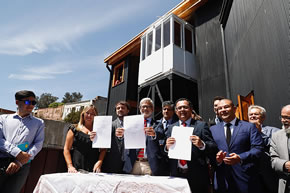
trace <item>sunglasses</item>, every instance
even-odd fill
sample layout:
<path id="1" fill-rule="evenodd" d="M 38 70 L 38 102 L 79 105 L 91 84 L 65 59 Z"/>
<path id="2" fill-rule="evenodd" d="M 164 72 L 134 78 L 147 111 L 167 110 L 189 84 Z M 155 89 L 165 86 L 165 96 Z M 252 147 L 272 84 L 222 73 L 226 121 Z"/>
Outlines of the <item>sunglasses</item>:
<path id="1" fill-rule="evenodd" d="M 34 101 L 28 100 L 19 100 L 22 101 L 27 105 L 36 105 L 37 102 L 33 100 Z"/>

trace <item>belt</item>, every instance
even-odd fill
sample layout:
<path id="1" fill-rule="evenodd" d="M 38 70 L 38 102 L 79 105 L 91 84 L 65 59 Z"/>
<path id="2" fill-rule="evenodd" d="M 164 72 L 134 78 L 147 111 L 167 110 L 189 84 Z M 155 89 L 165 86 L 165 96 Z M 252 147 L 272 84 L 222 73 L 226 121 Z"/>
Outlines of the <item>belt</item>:
<path id="1" fill-rule="evenodd" d="M 184 174 L 186 174 L 188 172 L 188 168 L 184 168 L 186 169 L 178 167 L 177 169 L 179 173 Z"/>
<path id="2" fill-rule="evenodd" d="M 145 162 L 149 161 L 148 160 L 147 158 L 137 158 L 136 161 Z"/>

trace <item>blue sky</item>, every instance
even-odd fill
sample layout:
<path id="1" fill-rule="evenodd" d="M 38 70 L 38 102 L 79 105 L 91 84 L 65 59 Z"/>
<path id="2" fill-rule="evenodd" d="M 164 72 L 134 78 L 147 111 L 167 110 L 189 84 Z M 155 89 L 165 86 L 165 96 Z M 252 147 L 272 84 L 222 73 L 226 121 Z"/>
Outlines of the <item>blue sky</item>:
<path id="1" fill-rule="evenodd" d="M 2 0 L 0 4 L 0 63 L 2 68 L 0 72 L 0 87 L 1 91 L 0 98 L 0 108 L 12 110 L 16 110 L 14 95 L 16 91 L 24 89 L 33 90 L 38 97 L 43 93 L 50 93 L 54 96 L 59 97 L 59 103 L 65 92 L 79 92 L 83 94 L 83 100 L 93 99 L 97 96 L 103 96 L 107 98 L 109 74 L 103 61 L 105 57 L 112 53 L 123 45 L 164 14 L 176 6 L 181 0 L 79 0 L 28 0 L 22 1 L 18 0 L 14 1 Z"/>

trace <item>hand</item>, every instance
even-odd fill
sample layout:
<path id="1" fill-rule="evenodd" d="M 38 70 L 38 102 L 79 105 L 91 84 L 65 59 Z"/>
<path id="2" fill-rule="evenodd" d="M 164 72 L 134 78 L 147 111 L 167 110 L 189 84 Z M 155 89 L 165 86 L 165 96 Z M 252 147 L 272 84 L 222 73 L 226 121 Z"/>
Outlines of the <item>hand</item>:
<path id="1" fill-rule="evenodd" d="M 153 127 L 146 127 L 144 128 L 145 132 L 146 135 L 154 137 L 155 135 L 155 129 L 154 131 Z"/>
<path id="2" fill-rule="evenodd" d="M 101 171 L 102 161 L 100 160 L 96 162 L 93 169 L 93 172 L 100 173 Z"/>
<path id="3" fill-rule="evenodd" d="M 72 165 L 69 165 L 68 168 L 68 173 L 77 173 L 77 172 L 76 168 Z"/>
<path id="4" fill-rule="evenodd" d="M 20 165 L 19 165 L 15 162 L 11 162 L 6 170 L 6 173 L 10 175 L 11 175 L 15 173 L 20 169 Z"/>
<path id="5" fill-rule="evenodd" d="M 288 162 L 285 162 L 284 166 L 287 172 L 290 172 L 290 161 L 286 161 Z"/>
<path id="6" fill-rule="evenodd" d="M 26 152 L 21 151 L 16 157 L 16 158 L 22 165 L 26 164 L 29 160 L 31 156 L 31 154 L 29 154 Z"/>
<path id="7" fill-rule="evenodd" d="M 118 137 L 123 137 L 124 135 L 124 128 L 117 128 L 115 132 L 115 135 Z"/>
<path id="8" fill-rule="evenodd" d="M 232 153 L 228 155 L 231 157 L 225 157 L 223 160 L 225 164 L 230 165 L 234 165 L 240 163 L 241 160 L 239 155 L 235 153 Z"/>
<path id="9" fill-rule="evenodd" d="M 204 144 L 201 139 L 197 136 L 196 135 L 192 135 L 191 137 L 190 135 L 190 140 L 192 141 L 193 145 L 194 145 L 199 148 L 203 148 Z"/>
<path id="10" fill-rule="evenodd" d="M 91 141 L 93 141 L 96 135 L 96 132 L 94 131 L 92 131 L 88 133 L 89 136 Z"/>
<path id="11" fill-rule="evenodd" d="M 166 141 L 166 145 L 167 151 L 170 147 L 171 146 L 175 143 L 175 138 L 171 137 L 169 137 Z"/>
<path id="12" fill-rule="evenodd" d="M 216 155 L 216 161 L 220 164 L 221 164 L 226 156 L 226 152 L 223 152 L 221 149 Z"/>

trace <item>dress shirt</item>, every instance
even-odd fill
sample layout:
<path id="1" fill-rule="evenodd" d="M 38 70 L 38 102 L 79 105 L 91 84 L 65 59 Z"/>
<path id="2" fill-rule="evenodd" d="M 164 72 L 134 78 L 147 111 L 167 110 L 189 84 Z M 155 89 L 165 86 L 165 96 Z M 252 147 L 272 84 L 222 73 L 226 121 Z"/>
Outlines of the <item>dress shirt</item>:
<path id="1" fill-rule="evenodd" d="M 6 114 L 0 116 L 0 157 L 4 158 L 7 157 L 16 157 L 22 150 L 16 146 L 24 143 L 28 143 L 28 148 L 27 153 L 31 154 L 30 160 L 32 160 L 35 156 L 42 148 L 43 143 L 44 139 L 44 124 L 43 120 L 35 117 L 31 114 L 25 117 L 21 117 L 16 113 L 14 114 Z"/>
<path id="2" fill-rule="evenodd" d="M 230 126 L 231 134 L 232 136 L 233 132 L 234 126 L 236 122 L 236 118 L 235 118 L 230 122 L 228 122 L 232 124 Z M 224 122 L 223 121 L 224 129 L 225 137 L 227 137 L 227 128 L 226 124 L 228 123 Z"/>
<path id="3" fill-rule="evenodd" d="M 172 119 L 166 120 L 163 118 L 162 117 L 162 122 L 164 130 L 170 125 L 172 124 Z"/>

